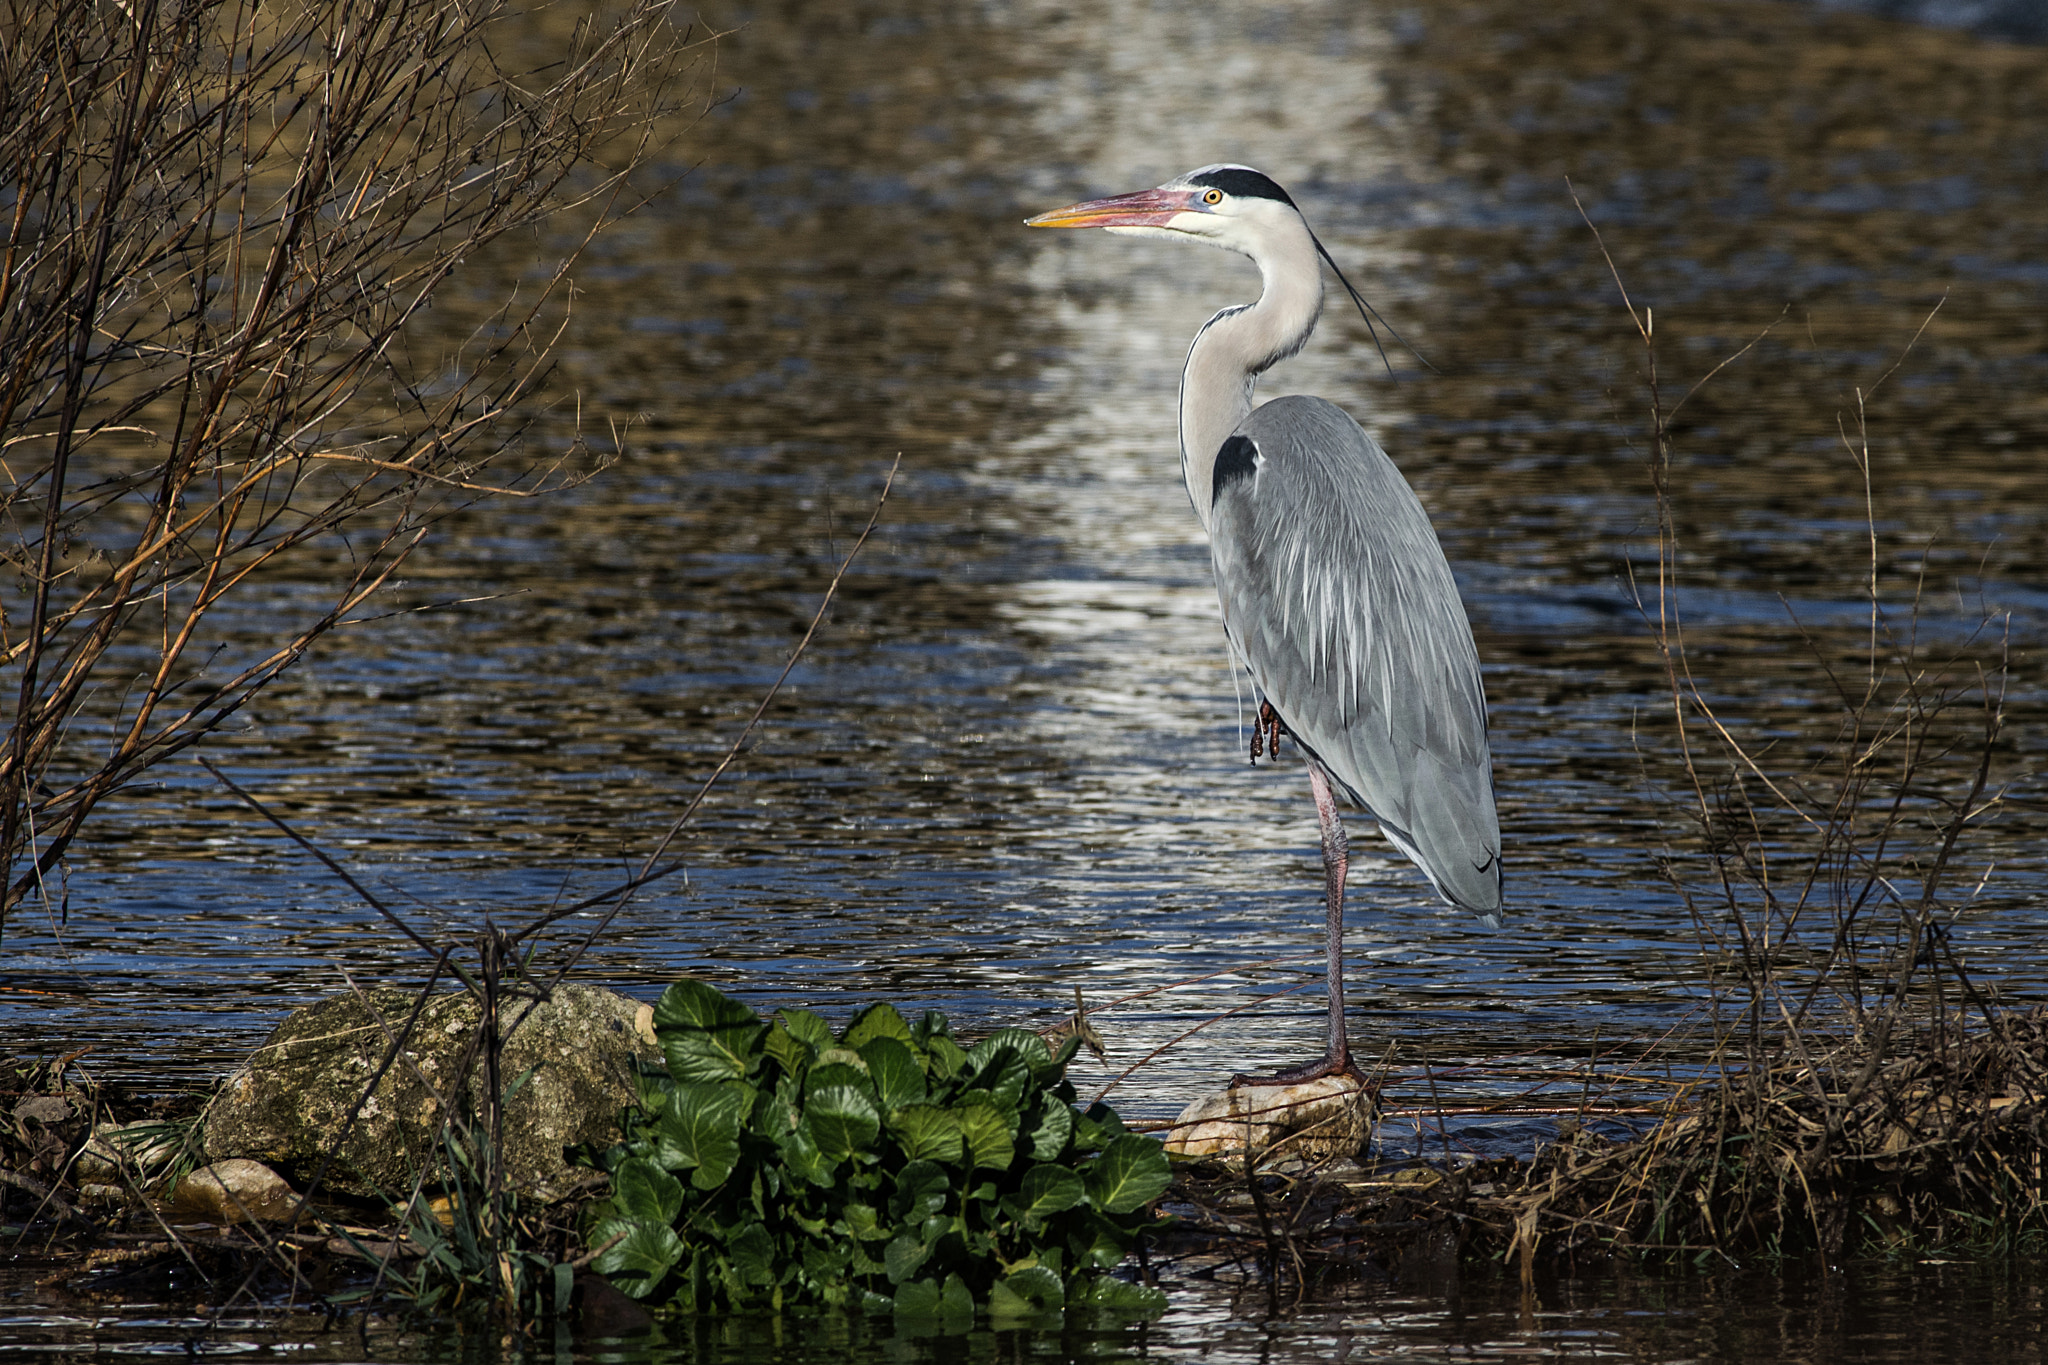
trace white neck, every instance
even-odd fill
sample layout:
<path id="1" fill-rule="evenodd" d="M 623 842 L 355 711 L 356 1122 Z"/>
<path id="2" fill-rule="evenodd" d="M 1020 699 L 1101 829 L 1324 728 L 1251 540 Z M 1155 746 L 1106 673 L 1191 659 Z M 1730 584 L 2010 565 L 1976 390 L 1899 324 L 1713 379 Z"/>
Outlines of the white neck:
<path id="1" fill-rule="evenodd" d="M 1320 267 L 1312 236 L 1297 221 L 1296 230 L 1267 241 L 1255 261 L 1261 269 L 1263 289 L 1257 303 L 1222 309 L 1202 328 L 1192 343 L 1183 372 L 1180 407 L 1180 439 L 1184 479 L 1196 513 L 1206 530 L 1210 522 L 1214 462 L 1219 449 L 1251 411 L 1253 386 L 1258 374 L 1301 350 L 1314 330 L 1324 299 Z"/>

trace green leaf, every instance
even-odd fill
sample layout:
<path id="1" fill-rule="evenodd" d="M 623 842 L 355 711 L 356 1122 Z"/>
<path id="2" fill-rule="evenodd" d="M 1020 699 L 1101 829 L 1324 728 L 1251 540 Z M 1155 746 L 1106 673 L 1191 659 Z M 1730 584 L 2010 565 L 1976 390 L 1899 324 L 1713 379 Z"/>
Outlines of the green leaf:
<path id="1" fill-rule="evenodd" d="M 924 1050 L 932 1065 L 931 1069 L 936 1078 L 944 1079 L 956 1076 L 965 1067 L 966 1053 L 950 1037 L 935 1035 L 928 1039 L 924 1045 Z"/>
<path id="2" fill-rule="evenodd" d="M 779 1017 L 793 1037 L 808 1044 L 815 1050 L 822 1050 L 832 1044 L 832 1033 L 828 1022 L 821 1016 L 811 1011 L 799 1009 L 779 1011 Z"/>
<path id="3" fill-rule="evenodd" d="M 780 1140 L 778 1145 L 785 1165 L 791 1174 L 817 1186 L 829 1188 L 837 1183 L 835 1174 L 839 1161 L 835 1158 L 827 1157 L 820 1149 L 806 1123 L 800 1123 L 798 1128 Z"/>
<path id="4" fill-rule="evenodd" d="M 1005 1104 L 985 1089 L 978 1087 L 963 1091 L 955 1100 L 954 1107 L 956 1112 L 970 1105 L 985 1105 L 1002 1117 L 1009 1135 L 1013 1140 L 1020 1130 L 1020 1116 L 1015 1106 Z"/>
<path id="5" fill-rule="evenodd" d="M 951 1181 L 943 1169 L 930 1160 L 915 1160 L 908 1163 L 896 1176 L 895 1187 L 890 1196 L 889 1211 L 892 1219 L 899 1224 L 915 1224 L 926 1217 L 943 1212 L 951 1191 Z"/>
<path id="6" fill-rule="evenodd" d="M 885 1267 L 881 1261 L 868 1254 L 867 1249 L 856 1243 L 847 1243 L 844 1247 L 848 1255 L 849 1264 L 854 1273 L 863 1277 L 871 1277 L 885 1274 Z"/>
<path id="7" fill-rule="evenodd" d="M 701 982 L 685 979 L 668 987 L 654 1009 L 655 1028 L 672 1077 L 679 1082 L 724 1080 L 746 1077 L 762 1053 L 767 1029 L 746 1006 Z"/>
<path id="8" fill-rule="evenodd" d="M 1128 1131 L 1123 1124 L 1121 1119 L 1111 1107 L 1105 1103 L 1097 1101 L 1088 1108 L 1085 1116 L 1095 1124 L 1105 1135 L 1105 1146 L 1107 1140 L 1122 1136 Z"/>
<path id="9" fill-rule="evenodd" d="M 739 1137 L 751 1111 L 754 1093 L 743 1081 L 718 1084 L 696 1083 L 678 1085 L 672 1092 L 658 1128 L 661 1164 L 671 1169 L 692 1169 L 691 1183 L 698 1189 L 716 1189 L 732 1171 L 739 1158 Z"/>
<path id="10" fill-rule="evenodd" d="M 959 1105 L 952 1111 L 958 1122 L 969 1169 L 984 1167 L 999 1171 L 1007 1170 L 1014 1158 L 1014 1124 L 992 1102 L 976 1097 Z"/>
<path id="11" fill-rule="evenodd" d="M 637 1103 L 642 1109 L 658 1112 L 673 1086 L 673 1079 L 663 1070 L 653 1069 L 652 1064 L 642 1064 L 635 1058 L 635 1084 Z"/>
<path id="12" fill-rule="evenodd" d="M 861 1064 L 856 1066 L 841 1062 L 820 1062 L 805 1079 L 803 1087 L 806 1099 L 822 1087 L 848 1086 L 861 1091 L 872 1101 L 875 1097 L 874 1087 L 865 1069 L 865 1064 L 857 1053 L 846 1052 L 841 1055 Z"/>
<path id="13" fill-rule="evenodd" d="M 973 1295 L 959 1273 L 949 1273 L 943 1285 L 939 1310 L 940 1316 L 952 1322 L 965 1321 L 971 1323 L 975 1308 Z"/>
<path id="14" fill-rule="evenodd" d="M 860 1051 L 868 1041 L 886 1036 L 907 1045 L 914 1041 L 911 1029 L 896 1009 L 886 1002 L 879 1002 L 861 1011 L 850 1023 L 841 1036 L 842 1046 Z"/>
<path id="15" fill-rule="evenodd" d="M 1006 1049 L 998 1054 L 976 1077 L 972 1088 L 962 1095 L 983 1094 L 1013 1119 L 1020 1113 L 1024 1096 L 1031 1085 L 1030 1068 L 1011 1050 Z"/>
<path id="16" fill-rule="evenodd" d="M 806 1086 L 805 1124 L 822 1153 L 830 1159 L 869 1151 L 881 1131 L 881 1115 L 875 1103 L 872 1086 L 850 1068 L 831 1067 L 815 1070 Z M 820 1080 L 841 1075 L 858 1078 L 858 1085 L 835 1079 Z"/>
<path id="17" fill-rule="evenodd" d="M 1035 1161 L 1057 1161 L 1065 1151 L 1074 1130 L 1075 1115 L 1070 1106 L 1050 1096 L 1041 1097 L 1038 1109 L 1026 1118 L 1019 1137 Z"/>
<path id="18" fill-rule="evenodd" d="M 752 1010 L 741 1002 L 724 994 L 705 982 L 684 977 L 669 986 L 653 1009 L 653 1020 L 658 1036 L 663 1029 L 678 1028 L 708 1029 L 758 1022 Z"/>
<path id="19" fill-rule="evenodd" d="M 1052 1164 L 1039 1164 L 1030 1168 L 1017 1192 L 1002 1200 L 1002 1207 L 1013 1217 L 1025 1223 L 1028 1230 L 1034 1230 L 1043 1219 L 1078 1205 L 1087 1197 L 1087 1188 L 1081 1176 L 1072 1170 Z"/>
<path id="20" fill-rule="evenodd" d="M 1107 1275 L 1092 1275 L 1080 1279 L 1068 1297 L 1067 1306 L 1152 1317 L 1163 1313 L 1168 1305 L 1167 1296 L 1162 1290 L 1116 1279 Z"/>
<path id="21" fill-rule="evenodd" d="M 868 1076 L 876 1091 L 880 1107 L 885 1112 L 927 1100 L 926 1074 L 909 1045 L 891 1037 L 877 1037 L 862 1045 L 859 1055 L 866 1061 Z"/>
<path id="22" fill-rule="evenodd" d="M 847 1232 L 856 1239 L 871 1241 L 880 1239 L 888 1234 L 888 1228 L 881 1223 L 878 1211 L 873 1207 L 864 1203 L 850 1203 L 845 1206 L 843 1217 Z"/>
<path id="23" fill-rule="evenodd" d="M 941 1161 L 951 1163 L 960 1161 L 963 1154 L 963 1139 L 960 1121 L 955 1112 L 929 1104 L 913 1104 L 891 1112 L 888 1125 L 907 1157 L 914 1161 Z"/>
<path id="24" fill-rule="evenodd" d="M 557 1263 L 552 1269 L 552 1281 L 553 1297 L 552 1310 L 558 1319 L 565 1320 L 572 1306 L 575 1272 L 574 1267 L 567 1263 Z"/>
<path id="25" fill-rule="evenodd" d="M 1077 1115 L 1074 1124 L 1074 1147 L 1080 1151 L 1102 1150 L 1127 1131 L 1113 1109 L 1099 1101 L 1090 1106 L 1085 1114 Z"/>
<path id="26" fill-rule="evenodd" d="M 991 1315 L 998 1318 L 1027 1316 L 1057 1311 L 1064 1305 L 1065 1295 L 1059 1274 L 1044 1266 L 1033 1266 L 1014 1273 L 996 1282 L 991 1291 L 990 1300 Z"/>
<path id="27" fill-rule="evenodd" d="M 897 1286 L 893 1304 L 895 1314 L 900 1317 L 929 1317 L 938 1315 L 941 1307 L 942 1295 L 939 1286 L 928 1280 L 919 1280 Z"/>
<path id="28" fill-rule="evenodd" d="M 613 1203 L 618 1212 L 628 1219 L 663 1226 L 673 1224 L 681 1210 L 684 1194 L 682 1183 L 653 1161 L 635 1157 L 623 1163 L 613 1174 Z"/>
<path id="29" fill-rule="evenodd" d="M 627 1236 L 595 1259 L 592 1267 L 624 1293 L 635 1298 L 644 1298 L 651 1294 L 685 1254 L 686 1247 L 671 1227 L 627 1220 L 606 1220 L 591 1233 L 591 1245 L 601 1245 L 622 1230 Z"/>
<path id="30" fill-rule="evenodd" d="M 737 1234 L 726 1241 L 725 1248 L 734 1271 L 743 1282 L 751 1286 L 766 1286 L 775 1284 L 778 1258 L 773 1238 L 761 1223 L 749 1223 Z"/>
<path id="31" fill-rule="evenodd" d="M 1087 1167 L 1086 1182 L 1089 1199 L 1097 1209 L 1110 1214 L 1129 1214 L 1163 1195 L 1171 1182 L 1171 1169 L 1162 1145 L 1154 1139 L 1142 1135 L 1128 1134 L 1114 1139 Z"/>
<path id="32" fill-rule="evenodd" d="M 934 1037 L 950 1037 L 950 1025 L 945 1015 L 937 1010 L 927 1009 L 916 1023 L 911 1026 L 912 1043 L 920 1049 L 927 1048 Z"/>
<path id="33" fill-rule="evenodd" d="M 897 1236 L 888 1243 L 884 1255 L 886 1273 L 891 1282 L 900 1286 L 920 1268 L 930 1256 L 931 1248 L 906 1232 Z"/>
<path id="34" fill-rule="evenodd" d="M 1076 1270 L 1113 1268 L 1125 1259 L 1136 1237 L 1093 1210 L 1076 1209 L 1058 1219 Z"/>
<path id="35" fill-rule="evenodd" d="M 819 1067 L 836 1065 L 851 1070 L 864 1078 L 867 1074 L 867 1064 L 857 1050 L 836 1045 L 821 1049 L 814 1064 Z"/>
<path id="36" fill-rule="evenodd" d="M 818 1285 L 828 1285 L 844 1278 L 851 1255 L 850 1249 L 843 1245 L 835 1245 L 827 1240 L 809 1239 L 802 1244 L 798 1257 L 805 1273 Z"/>
<path id="37" fill-rule="evenodd" d="M 800 1111 L 796 1102 L 802 1091 L 785 1076 L 779 1080 L 775 1090 L 757 1091 L 746 1125 L 748 1129 L 773 1142 L 779 1142 L 794 1129 L 800 1117 Z"/>
<path id="38" fill-rule="evenodd" d="M 778 1017 L 765 1035 L 764 1048 L 767 1055 L 775 1060 L 787 1074 L 801 1076 L 814 1060 L 817 1050 L 813 1045 L 789 1032 L 784 1019 Z"/>
<path id="39" fill-rule="evenodd" d="M 1027 1068 L 1034 1079 L 1049 1076 L 1052 1070 L 1052 1058 L 1043 1039 L 1037 1033 L 1017 1028 L 1001 1028 L 976 1043 L 966 1053 L 966 1065 L 972 1072 L 981 1073 L 999 1053 L 1007 1051 L 1015 1055 Z"/>

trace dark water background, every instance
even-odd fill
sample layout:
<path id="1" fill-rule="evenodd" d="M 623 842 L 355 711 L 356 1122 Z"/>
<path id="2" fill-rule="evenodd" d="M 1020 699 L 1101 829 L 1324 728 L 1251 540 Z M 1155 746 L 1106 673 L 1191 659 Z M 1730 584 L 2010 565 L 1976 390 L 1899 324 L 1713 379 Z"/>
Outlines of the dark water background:
<path id="1" fill-rule="evenodd" d="M 897 488 L 821 634 L 744 759 L 682 838 L 691 875 L 645 895 L 586 959 L 584 977 L 647 996 L 687 971 L 767 1008 L 890 999 L 946 1009 L 967 1027 L 1036 1023 L 1179 980 L 1209 979 L 1102 1014 L 1116 1071 L 1218 1012 L 1248 1007 L 1147 1064 L 1113 1096 L 1138 1118 L 1161 1118 L 1229 1072 L 1303 1058 L 1320 1045 L 1316 826 L 1298 766 L 1248 770 L 1202 542 L 1173 458 L 1175 382 L 1189 336 L 1218 305 L 1252 297 L 1251 268 L 1221 253 L 1019 227 L 1027 213 L 1226 159 L 1257 164 L 1289 187 L 1344 268 L 1437 372 L 1396 351 L 1390 378 L 1359 321 L 1331 307 L 1316 341 L 1260 389 L 1327 395 L 1376 430 L 1429 507 L 1464 590 L 1485 662 L 1514 918 L 1493 934 L 1435 903 L 1420 876 L 1359 830 L 1349 979 L 1356 1033 L 1402 1067 L 1557 1063 L 1611 1048 L 1684 1067 L 1704 1055 L 1706 974 L 1695 925 L 1656 860 L 1683 841 L 1665 674 L 1627 585 L 1655 557 L 1640 350 L 1567 177 L 1655 328 L 1674 393 L 1770 326 L 1770 335 L 1687 403 L 1673 476 L 1690 638 L 1703 687 L 1745 735 L 1793 749 L 1834 733 L 1821 659 L 1849 661 L 1868 627 L 1865 487 L 1837 426 L 1924 325 L 1918 344 L 1868 405 L 1880 597 L 1940 646 L 1994 615 L 2009 658 L 1999 814 L 1964 849 L 1963 951 L 2010 1000 L 2048 999 L 2042 763 L 2048 576 L 2048 59 L 1992 20 L 1713 0 L 1099 5 L 898 2 L 733 9 L 704 90 L 729 96 L 683 136 L 668 191 L 589 260 L 560 389 L 628 427 L 626 459 L 601 479 L 552 500 L 487 505 L 446 524 L 390 605 L 495 599 L 351 628 L 264 697 L 211 755 L 438 934 L 526 916 L 615 879 L 675 817 L 780 669 L 900 451 Z M 97 1074 L 162 1087 L 207 1084 L 294 1006 L 358 982 L 416 980 L 417 957 L 363 906 L 194 771 L 110 808 L 69 869 L 67 918 L 31 909 L 7 926 L 0 1042 L 23 1054 L 94 1043 Z M 1841 1284 L 1790 1277 L 1558 1288 L 1561 1318 L 1527 1319 L 1519 1295 L 1338 1298 L 1225 1332 L 1248 1308 L 1193 1290 L 1150 1340 L 1213 1345 L 1212 1358 L 1335 1359 L 1345 1333 L 1376 1349 L 1783 1360 L 1868 1322 Z M 2038 1322 L 2041 1274 L 1903 1267 L 1863 1272 L 1900 1305 L 1959 1275 L 2002 1323 Z M 527 268 L 514 251 L 462 282 L 489 297 Z M 1920 1309 L 1904 1309 L 1890 1359 L 1919 1359 Z M 238 622 L 250 648 L 291 587 Z"/>

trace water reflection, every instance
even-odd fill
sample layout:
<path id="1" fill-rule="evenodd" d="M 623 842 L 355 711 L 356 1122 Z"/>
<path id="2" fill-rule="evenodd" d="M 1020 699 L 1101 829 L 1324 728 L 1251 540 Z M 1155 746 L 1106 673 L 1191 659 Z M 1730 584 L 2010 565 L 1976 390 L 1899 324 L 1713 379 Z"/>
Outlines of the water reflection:
<path id="1" fill-rule="evenodd" d="M 1094 1319 L 949 1332 L 866 1318 L 741 1319 L 670 1324 L 649 1335 L 611 1339 L 556 1335 L 509 1349 L 497 1338 L 372 1320 L 341 1333 L 317 1314 L 245 1310 L 226 1317 L 153 1307 L 85 1307 L 57 1300 L 46 1290 L 0 1286 L 0 1349 L 55 1357 L 249 1355 L 327 1362 L 375 1360 L 424 1365 L 506 1358 L 607 1361 L 617 1365 L 846 1365 L 1003 1360 L 1276 1362 L 1348 1360 L 1393 1355 L 1412 1360 L 1515 1361 L 1537 1356 L 1638 1361 L 1906 1362 L 1962 1359 L 1989 1365 L 2038 1360 L 2044 1266 L 2021 1257 L 1995 1266 L 1936 1260 L 1854 1263 L 1828 1271 L 1796 1264 L 1764 1272 L 1725 1268 L 1719 1273 L 1612 1271 L 1584 1277 L 1541 1277 L 1527 1294 L 1513 1276 L 1489 1272 L 1414 1282 L 1327 1284 L 1305 1302 L 1274 1302 L 1263 1289 L 1226 1275 L 1178 1282 L 1169 1314 L 1149 1325 Z"/>
<path id="2" fill-rule="evenodd" d="M 1564 181 L 1569 175 L 1637 299 L 1654 307 L 1673 395 L 1769 325 L 1768 337 L 1686 404 L 1676 476 L 1693 633 L 1717 698 L 1791 737 L 1824 737 L 1823 675 L 1780 600 L 1834 660 L 1859 639 L 1865 497 L 1836 421 L 1946 299 L 1870 410 L 1883 591 L 1902 604 L 1922 588 L 1929 631 L 1957 633 L 1978 600 L 2013 613 L 2014 680 L 1999 778 L 2023 784 L 1972 857 L 1997 868 L 1967 921 L 1971 953 L 2014 994 L 2041 994 L 2041 685 L 2048 368 L 2048 81 L 2036 52 L 1780 4 L 1476 0 L 1457 8 L 948 5 L 908 3 L 717 12 L 721 103 L 680 145 L 677 183 L 590 263 L 561 388 L 627 427 L 628 458 L 567 497 L 484 507 L 450 521 L 393 605 L 492 599 L 355 629 L 261 702 L 217 757 L 436 932 L 464 932 L 484 909 L 508 918 L 605 883 L 673 817 L 780 667 L 899 450 L 905 469 L 879 534 L 745 763 L 686 836 L 692 876 L 642 900 L 589 961 L 594 977 L 647 992 L 678 971 L 705 972 L 763 1007 L 892 996 L 951 1009 L 969 1025 L 1057 1017 L 1077 984 L 1098 1005 L 1181 979 L 1207 978 L 1104 1016 L 1118 1070 L 1214 1015 L 1300 985 L 1171 1049 L 1117 1091 L 1134 1113 L 1163 1115 L 1221 1073 L 1301 1058 L 1318 1045 L 1314 823 L 1297 771 L 1246 771 L 1200 536 L 1175 477 L 1172 406 L 1181 354 L 1200 319 L 1254 287 L 1241 261 L 1134 242 L 1039 240 L 1016 227 L 1028 211 L 1230 157 L 1262 165 L 1294 190 L 1332 250 L 1437 370 L 1398 356 L 1390 377 L 1360 324 L 1341 315 L 1262 391 L 1323 393 L 1378 429 L 1434 514 L 1482 637 L 1517 917 L 1493 936 L 1436 903 L 1413 870 L 1360 839 L 1352 991 L 1361 1029 L 1405 1063 L 1541 1062 L 1660 1039 L 1699 1014 L 1702 978 L 1692 926 L 1654 868 L 1670 829 L 1663 673 L 1625 586 L 1655 527 L 1641 450 L 1640 354 Z M 29 914 L 11 926 L 4 1037 L 19 1048 L 98 1041 L 111 1074 L 200 1079 L 253 1043 L 289 1004 L 415 964 L 363 908 L 204 782 L 176 772 L 111 813 L 70 873 L 68 921 Z"/>

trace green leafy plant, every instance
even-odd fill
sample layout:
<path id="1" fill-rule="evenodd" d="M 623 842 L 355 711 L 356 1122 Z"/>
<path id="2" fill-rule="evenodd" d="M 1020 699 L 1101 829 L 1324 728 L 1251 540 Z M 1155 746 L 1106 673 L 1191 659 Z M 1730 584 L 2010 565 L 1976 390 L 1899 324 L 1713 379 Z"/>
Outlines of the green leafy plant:
<path id="1" fill-rule="evenodd" d="M 912 1025 L 887 1003 L 867 1007 L 836 1037 L 820 1015 L 792 1009 L 767 1020 L 706 984 L 685 979 L 667 989 L 653 1016 L 668 1074 L 643 1076 L 641 1106 L 625 1115 L 624 1140 L 600 1158 L 613 1180 L 611 1196 L 590 1210 L 587 1235 L 598 1269 L 625 1293 L 690 1312 L 824 1305 L 947 1318 L 969 1317 L 981 1305 L 998 1318 L 1034 1315 L 1076 1305 L 1157 1312 L 1164 1295 L 1108 1276 L 1155 1219 L 1149 1208 L 1170 1183 L 1169 1163 L 1156 1140 L 1127 1132 L 1107 1105 L 1078 1112 L 1064 1070 L 1079 1040 L 1070 1037 L 1055 1053 L 1032 1032 L 1007 1028 L 964 1048 L 936 1010 Z"/>

